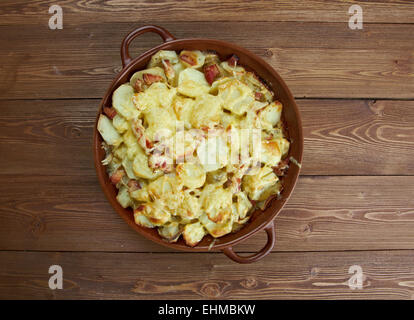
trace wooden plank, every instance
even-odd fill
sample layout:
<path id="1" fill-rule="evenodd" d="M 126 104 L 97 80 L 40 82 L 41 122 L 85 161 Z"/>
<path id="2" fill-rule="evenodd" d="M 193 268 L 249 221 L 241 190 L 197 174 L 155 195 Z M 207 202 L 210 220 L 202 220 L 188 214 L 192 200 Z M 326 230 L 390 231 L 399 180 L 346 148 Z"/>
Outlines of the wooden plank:
<path id="1" fill-rule="evenodd" d="M 249 265 L 241 265 L 231 262 L 223 254 L 192 254 L 188 253 L 170 254 L 106 253 L 16 252 L 0 252 L 0 299 L 170 299 L 185 300 L 208 299 L 413 299 L 414 269 L 414 251 L 407 251 L 325 252 L 297 253 L 273 253 L 259 262 Z M 48 286 L 49 277 L 48 270 L 50 266 L 57 264 L 63 268 L 63 290 L 50 290 Z M 347 272 L 352 265 L 360 265 L 362 269 L 362 289 L 351 289 L 348 284 L 352 275 Z"/>
<path id="2" fill-rule="evenodd" d="M 413 50 L 403 51 L 377 49 L 373 50 L 311 49 L 297 49 L 270 49 L 271 55 L 268 61 L 283 77 L 296 97 L 323 97 L 327 98 L 344 97 L 387 98 L 398 98 L 413 99 L 414 87 Z"/>
<path id="3" fill-rule="evenodd" d="M 384 101 L 308 100 L 299 100 L 298 104 L 302 115 L 305 141 L 303 165 L 303 174 L 337 175 L 414 175 L 414 170 L 414 120 L 414 101 Z"/>
<path id="4" fill-rule="evenodd" d="M 369 101 L 347 100 L 297 100 L 303 119 L 305 146 L 302 174 L 307 175 L 414 175 L 414 127 L 414 101 Z M 27 101 L 16 100 L 12 101 L 0 101 L 0 149 L 2 156 L 0 160 L 0 174 L 74 175 L 81 176 L 94 174 L 91 146 L 94 122 L 99 100 L 67 100 Z"/>
<path id="5" fill-rule="evenodd" d="M 396 249 L 414 249 L 413 229 L 414 225 L 414 176 L 406 177 L 401 176 L 385 177 L 376 176 L 362 177 L 301 177 L 291 198 L 276 220 L 276 242 L 275 251 L 375 250 Z M 93 176 L 20 176 L 0 175 L 0 250 L 91 251 L 117 251 L 144 252 L 171 251 L 163 247 L 146 240 L 131 229 L 112 209 L 101 191 L 97 179 Z M 236 250 L 242 252 L 255 252 L 266 243 L 264 231 L 237 246 Z"/>
<path id="6" fill-rule="evenodd" d="M 190 37 L 216 38 L 236 43 L 253 51 L 270 63 L 283 77 L 296 97 L 367 98 L 395 98 L 412 99 L 414 90 L 413 62 L 414 38 L 414 25 L 383 25 L 375 24 L 358 31 L 350 30 L 346 24 L 326 23 L 231 23 L 227 22 L 183 23 L 175 23 L 162 24 L 179 38 Z M 103 96 L 111 81 L 121 69 L 121 62 L 119 56 L 119 47 L 123 37 L 138 24 L 125 22 L 101 24 L 94 23 L 81 24 L 55 31 L 44 28 L 35 28 L 30 25 L 0 26 L 0 56 L 3 62 L 0 71 L 0 99 L 67 98 L 99 98 Z M 155 35 L 145 35 L 134 43 L 133 56 L 160 43 L 159 37 Z"/>
<path id="7" fill-rule="evenodd" d="M 414 19 L 412 2 L 408 0 L 391 1 L 379 0 L 372 2 L 347 0 L 343 1 L 303 0 L 298 1 L 280 0 L 266 0 L 243 2 L 232 0 L 159 1 L 155 2 L 150 0 L 138 1 L 131 0 L 119 2 L 105 1 L 87 1 L 63 0 L 59 2 L 64 11 L 65 23 L 70 24 L 81 21 L 98 21 L 102 22 L 115 21 L 140 21 L 144 20 L 148 22 L 154 20 L 173 21 L 295 21 L 348 22 L 350 15 L 348 11 L 351 5 L 358 4 L 363 8 L 364 22 L 397 23 L 412 23 Z M 49 3 L 39 0 L 27 2 L 7 0 L 0 3 L 0 14 L 4 23 L 47 23 Z"/>
<path id="8" fill-rule="evenodd" d="M 48 101 L 33 100 L 31 101 L 4 101 L 0 103 L 3 114 L 0 118 L 1 127 L 0 132 L 0 149 L 2 156 L 0 161 L 7 169 L 1 173 L 53 175 L 57 174 L 82 175 L 94 173 L 92 154 L 92 140 L 94 121 L 99 104 L 99 100 L 82 100 L 74 101 L 70 100 Z"/>
<path id="9" fill-rule="evenodd" d="M 363 30 L 354 31 L 349 29 L 347 25 L 342 23 L 298 22 L 188 22 L 174 22 L 158 21 L 157 23 L 172 33 L 177 39 L 188 38 L 206 38 L 217 39 L 232 42 L 247 48 L 265 56 L 267 48 L 307 48 L 330 49 L 364 49 L 405 50 L 414 48 L 412 43 L 414 28 L 413 24 L 367 24 Z M 1 53 L 7 53 L 11 52 L 30 55 L 43 54 L 45 50 L 41 50 L 42 46 L 47 46 L 49 51 L 56 55 L 60 53 L 67 54 L 85 54 L 86 49 L 90 55 L 92 49 L 107 54 L 113 51 L 118 54 L 123 37 L 133 29 L 145 25 L 134 20 L 133 22 L 117 22 L 95 23 L 90 21 L 59 30 L 51 30 L 47 28 L 35 28 L 31 25 L 19 24 L 18 26 L 0 25 L 0 42 L 7 42 L 8 46 L 0 47 Z M 157 34 L 148 33 L 141 36 L 132 42 L 132 53 L 136 55 L 143 51 L 160 44 L 162 40 Z M 120 62 L 118 56 L 115 63 Z"/>

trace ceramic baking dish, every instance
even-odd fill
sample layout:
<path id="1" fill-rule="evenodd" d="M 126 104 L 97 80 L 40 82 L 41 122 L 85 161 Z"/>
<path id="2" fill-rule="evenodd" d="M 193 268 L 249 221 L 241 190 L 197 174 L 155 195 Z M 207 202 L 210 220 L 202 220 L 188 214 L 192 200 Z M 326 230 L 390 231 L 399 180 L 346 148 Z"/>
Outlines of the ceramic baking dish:
<path id="1" fill-rule="evenodd" d="M 113 81 L 102 100 L 99 108 L 94 130 L 93 145 L 94 161 L 99 181 L 107 198 L 117 213 L 136 231 L 147 238 L 153 241 L 170 248 L 192 252 L 196 252 L 220 250 L 231 259 L 239 263 L 248 263 L 256 261 L 267 255 L 272 249 L 275 243 L 275 229 L 274 220 L 290 196 L 297 180 L 300 169 L 297 165 L 291 164 L 289 170 L 282 180 L 284 188 L 279 198 L 270 199 L 267 208 L 263 211 L 259 210 L 255 212 L 249 222 L 238 232 L 226 235 L 215 240 L 210 236 L 205 236 L 201 242 L 195 247 L 188 247 L 182 239 L 174 243 L 168 243 L 159 236 L 157 230 L 139 226 L 135 224 L 131 208 L 124 209 L 116 200 L 117 190 L 115 186 L 110 183 L 105 167 L 101 162 L 106 155 L 101 147 L 102 138 L 97 130 L 97 120 L 105 106 L 112 107 L 112 94 L 117 87 L 128 81 L 134 72 L 145 68 L 152 55 L 161 50 L 174 50 L 178 52 L 184 49 L 191 50 L 215 50 L 223 60 L 235 53 L 240 58 L 239 63 L 249 71 L 253 71 L 264 80 L 271 90 L 275 92 L 275 96 L 283 105 L 283 111 L 282 116 L 286 124 L 291 145 L 288 157 L 293 157 L 298 163 L 302 163 L 303 145 L 303 140 L 301 120 L 298 108 L 293 97 L 286 84 L 274 69 L 262 59 L 251 52 L 234 44 L 222 41 L 210 39 L 177 39 L 166 30 L 158 26 L 145 26 L 136 29 L 129 33 L 124 39 L 121 46 L 121 58 L 123 68 Z M 147 51 L 136 58 L 131 58 L 129 54 L 129 47 L 133 39 L 147 32 L 154 32 L 161 36 L 163 43 Z M 267 234 L 267 243 L 260 251 L 249 256 L 241 256 L 234 252 L 233 246 L 246 240 L 253 235 L 263 229 Z"/>

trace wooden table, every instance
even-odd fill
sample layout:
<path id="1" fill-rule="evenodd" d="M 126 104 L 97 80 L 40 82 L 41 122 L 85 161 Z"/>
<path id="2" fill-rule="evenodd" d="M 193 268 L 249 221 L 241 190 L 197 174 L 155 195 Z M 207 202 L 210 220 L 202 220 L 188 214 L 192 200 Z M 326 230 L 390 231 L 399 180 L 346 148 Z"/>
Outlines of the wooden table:
<path id="1" fill-rule="evenodd" d="M 230 0 L 168 1 L 122 1 L 119 5 L 111 1 L 7 1 L 0 2 L 0 298 L 74 299 L 128 299 L 263 299 L 414 299 L 414 5 L 412 1 L 392 1 L 358 2 L 363 10 L 363 30 L 350 30 L 348 9 L 355 1 L 234 1 Z M 112 209 L 100 189 L 93 165 L 91 144 L 95 115 L 101 98 L 112 80 L 121 69 L 119 50 L 124 35 L 132 29 L 147 24 L 160 24 L 177 37 L 209 37 L 236 43 L 260 55 L 282 75 L 296 97 L 303 119 L 305 146 L 302 174 L 290 200 L 276 220 L 277 243 L 272 253 L 260 262 L 248 265 L 235 264 L 219 252 L 200 254 L 173 252 L 136 234 Z M 61 5 L 63 12 L 63 29 L 49 30 L 49 6 L 53 4 Z M 63 289 L 51 290 L 48 285 L 50 265 L 60 265 L 63 269 Z M 134 56 L 161 42 L 157 36 L 146 34 L 133 44 Z M 362 266 L 364 288 L 352 290 L 348 285 L 351 265 Z M 264 232 L 236 247 L 239 252 L 255 252 L 265 243 Z"/>

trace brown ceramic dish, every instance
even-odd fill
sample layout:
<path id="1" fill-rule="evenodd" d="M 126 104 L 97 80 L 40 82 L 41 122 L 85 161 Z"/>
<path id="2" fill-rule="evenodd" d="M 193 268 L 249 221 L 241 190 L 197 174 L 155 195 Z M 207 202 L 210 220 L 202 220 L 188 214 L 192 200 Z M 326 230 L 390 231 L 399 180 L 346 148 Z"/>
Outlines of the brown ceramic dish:
<path id="1" fill-rule="evenodd" d="M 157 26 L 145 26 L 134 30 L 125 37 L 121 46 L 121 56 L 123 68 L 114 80 L 107 91 L 99 107 L 98 116 L 102 111 L 104 106 L 112 107 L 112 93 L 119 86 L 128 81 L 134 72 L 145 68 L 152 55 L 161 49 L 180 51 L 184 49 L 193 50 L 213 50 L 217 52 L 222 60 L 235 53 L 240 59 L 240 65 L 244 66 L 247 70 L 254 71 L 264 80 L 275 93 L 276 98 L 283 104 L 283 117 L 286 124 L 291 143 L 288 157 L 292 157 L 302 163 L 303 143 L 302 128 L 300 114 L 294 99 L 286 84 L 272 67 L 254 54 L 245 49 L 233 44 L 222 41 L 207 39 L 177 39 L 166 30 Z M 177 243 L 168 243 L 159 236 L 157 230 L 143 227 L 136 225 L 130 208 L 125 209 L 116 201 L 117 189 L 110 182 L 105 167 L 101 162 L 105 156 L 101 146 L 102 139 L 97 130 L 97 120 L 96 120 L 93 139 L 94 161 L 99 181 L 107 198 L 117 213 L 135 230 L 147 238 L 170 248 L 194 252 L 214 250 L 221 250 L 231 259 L 239 263 L 248 263 L 256 261 L 267 255 L 273 248 L 275 241 L 275 234 L 274 219 L 287 201 L 295 185 L 301 168 L 292 164 L 283 180 L 284 189 L 281 198 L 271 200 L 265 210 L 254 213 L 250 221 L 239 231 L 219 238 L 212 244 L 213 238 L 206 235 L 196 247 L 188 247 L 181 238 Z M 164 43 L 147 51 L 133 60 L 129 55 L 129 45 L 134 38 L 146 32 L 155 32 L 163 38 Z M 268 239 L 266 245 L 258 252 L 250 256 L 239 256 L 233 251 L 233 247 L 263 229 L 266 231 Z"/>

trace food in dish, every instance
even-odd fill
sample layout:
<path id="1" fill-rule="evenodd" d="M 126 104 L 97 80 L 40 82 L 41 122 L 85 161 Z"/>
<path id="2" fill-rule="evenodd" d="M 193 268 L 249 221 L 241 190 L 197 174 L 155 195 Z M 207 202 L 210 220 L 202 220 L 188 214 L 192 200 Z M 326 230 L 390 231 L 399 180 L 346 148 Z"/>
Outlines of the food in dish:
<path id="1" fill-rule="evenodd" d="M 180 52 L 162 50 L 152 56 L 147 68 L 133 74 L 129 82 L 121 85 L 113 93 L 111 107 L 105 107 L 98 121 L 98 130 L 102 137 L 106 156 L 102 163 L 106 165 L 110 180 L 118 189 L 117 200 L 123 208 L 132 207 L 135 223 L 143 227 L 156 228 L 161 237 L 170 242 L 176 242 L 181 235 L 188 246 L 196 246 L 207 233 L 217 238 L 238 230 L 250 220 L 252 212 L 258 207 L 264 208 L 267 198 L 281 194 L 282 188 L 281 178 L 289 166 L 288 154 L 290 145 L 282 120 L 282 104 L 274 98 L 274 93 L 252 72 L 248 71 L 238 63 L 238 58 L 234 55 L 223 61 L 213 52 L 205 52 L 184 50 Z"/>

